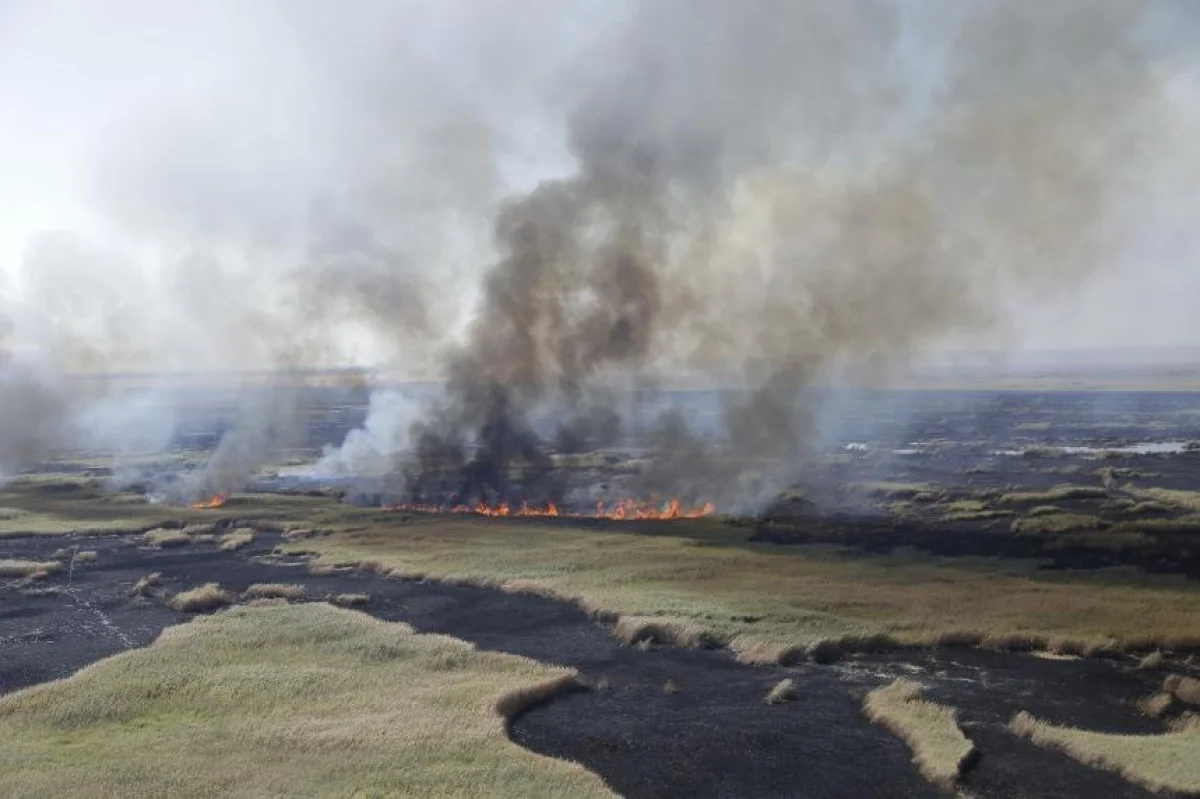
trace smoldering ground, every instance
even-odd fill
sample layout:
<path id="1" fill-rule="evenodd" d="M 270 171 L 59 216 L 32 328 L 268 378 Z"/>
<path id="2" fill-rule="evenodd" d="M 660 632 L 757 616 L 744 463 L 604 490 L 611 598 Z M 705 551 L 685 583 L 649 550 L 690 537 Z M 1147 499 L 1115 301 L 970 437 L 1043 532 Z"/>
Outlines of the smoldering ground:
<path id="1" fill-rule="evenodd" d="M 630 429 L 623 399 L 635 386 L 686 372 L 736 391 L 718 437 L 702 438 L 676 415 L 638 443 L 649 451 L 640 489 L 715 500 L 728 509 L 749 508 L 795 477 L 820 431 L 825 411 L 812 388 L 834 378 L 882 382 L 944 339 L 1012 333 L 1020 305 L 1066 295 L 1138 241 L 1138 207 L 1186 199 L 1147 160 L 1186 147 L 1174 83 L 1195 66 L 1184 35 L 1198 16 L 1187 4 L 1064 1 L 1036 6 L 1011 0 L 948 7 L 931 3 L 663 2 L 573 8 L 470 4 L 392 9 L 367 3 L 337 21 L 314 5 L 270 6 L 290 35 L 271 41 L 269 69 L 252 72 L 219 104 L 132 117 L 100 165 L 105 224 L 156 244 L 156 278 L 136 302 L 150 322 L 91 344 L 109 363 L 148 349 L 156 362 L 280 366 L 370 357 L 445 380 L 443 395 L 426 408 L 376 401 L 366 427 L 326 460 L 344 473 L 369 472 L 419 500 L 563 499 L 578 492 L 554 466 L 554 450 L 602 447 Z M 193 491 L 234 487 L 286 439 L 297 408 L 271 401 L 249 408 Z M 264 89 L 276 89 L 266 115 L 253 105 Z M 560 420 L 549 433 L 537 421 Z"/>

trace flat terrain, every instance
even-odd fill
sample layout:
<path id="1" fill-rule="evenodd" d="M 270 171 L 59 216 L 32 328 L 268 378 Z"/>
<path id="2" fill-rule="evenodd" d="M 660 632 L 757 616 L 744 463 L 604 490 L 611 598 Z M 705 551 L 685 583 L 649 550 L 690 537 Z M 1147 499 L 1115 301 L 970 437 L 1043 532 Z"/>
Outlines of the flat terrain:
<path id="1" fill-rule="evenodd" d="M 1181 393 L 864 392 L 842 397 L 825 442 L 786 491 L 754 511 L 693 520 L 499 519 L 381 509 L 393 495 L 305 476 L 303 465 L 363 418 L 362 392 L 337 390 L 313 395 L 309 440 L 218 509 L 192 510 L 147 501 L 150 487 L 197 466 L 220 437 L 224 410 L 199 412 L 176 452 L 119 463 L 96 453 L 70 453 L 19 476 L 0 490 L 0 790 L 5 795 L 219 794 L 222 763 L 247 790 L 297 795 L 473 795 L 495 791 L 520 795 L 787 796 L 1149 796 L 1151 787 L 1200 791 L 1188 762 L 1200 762 L 1191 714 L 1200 712 L 1200 662 L 1200 397 Z M 569 482 L 631 489 L 643 455 L 627 440 L 601 452 L 555 458 Z M 699 431 L 719 415 L 719 398 L 684 392 L 651 398 L 634 418 L 651 419 L 667 401 L 681 405 Z M 116 472 L 146 475 L 146 485 L 110 483 Z M 766 701 L 784 679 L 792 681 L 785 700 Z M 877 691 L 888 707 L 872 713 L 868 696 Z M 117 759 L 116 742 L 139 755 Z"/>
<path id="2" fill-rule="evenodd" d="M 59 758 L 95 763 L 110 736 L 163 735 L 157 753 L 179 754 L 183 788 L 211 786 L 198 764 L 232 758 L 234 768 L 252 768 L 257 744 L 226 754 L 224 744 L 248 740 L 222 704 L 261 689 L 265 692 L 256 715 L 268 737 L 287 729 L 295 746 L 306 746 L 304 734 L 362 742 L 364 763 L 399 741 L 379 733 L 376 723 L 400 702 L 434 702 L 443 713 L 442 694 L 482 732 L 504 728 L 494 704 L 500 692 L 539 684 L 562 668 L 576 669 L 584 689 L 565 693 L 516 717 L 508 735 L 525 748 L 585 765 L 623 796 L 667 795 L 937 796 L 918 772 L 904 743 L 862 713 L 862 696 L 902 675 L 922 682 L 931 698 L 958 709 L 966 732 L 984 754 L 963 779 L 964 786 L 980 796 L 1143 796 L 1135 785 L 1008 734 L 1006 723 L 1022 709 L 1059 724 L 1109 731 L 1161 734 L 1168 724 L 1139 714 L 1131 703 L 1154 692 L 1166 673 L 1192 669 L 1182 661 L 1135 672 L 1119 661 L 1055 659 L 959 649 L 851 655 L 833 665 L 749 666 L 720 651 L 625 645 L 604 625 L 572 605 L 533 595 L 459 584 L 385 577 L 375 569 L 312 569 L 308 560 L 272 554 L 281 541 L 276 533 L 259 532 L 253 544 L 233 552 L 207 541 L 163 549 L 144 548 L 134 536 L 11 538 L 5 553 L 44 562 L 64 543 L 89 547 L 96 559 L 6 591 L 0 633 L 5 653 L 0 690 L 10 692 L 65 676 L 105 656 L 152 642 L 162 629 L 194 617 L 171 609 L 169 599 L 197 586 L 218 581 L 234 604 L 246 603 L 252 585 L 300 586 L 299 602 L 338 601 L 348 595 L 366 596 L 357 609 L 376 618 L 549 664 L 549 669 L 521 660 L 510 682 L 490 674 L 504 664 L 478 660 L 490 672 L 486 680 L 464 665 L 431 670 L 420 654 L 377 645 L 378 636 L 411 636 L 349 621 L 363 615 L 311 605 L 317 616 L 266 617 L 284 626 L 277 640 L 257 614 L 281 608 L 247 607 L 244 615 L 187 636 L 174 632 L 160 644 L 47 687 L 48 695 L 20 693 L 0 702 L 0 728 L 33 746 L 18 747 L 22 777 L 7 792 L 75 784 Z M 471 780 L 525 778 L 528 796 L 576 778 L 552 761 L 526 761 L 516 747 L 494 749 L 473 773 L 427 752 L 421 779 L 444 779 L 430 794 L 470 793 Z M 125 760 L 109 784 L 156 784 L 163 760 Z M 341 700 L 314 710 L 311 683 L 362 670 L 363 682 L 321 684 Z M 785 675 L 796 685 L 796 700 L 769 706 L 765 695 Z M 279 762 L 260 778 L 293 787 L 304 775 Z M 312 782 L 288 794 L 327 795 L 344 791 Z M 142 597 L 130 593 L 151 572 L 160 576 Z M 367 785 L 342 771 L 338 785 Z M 108 691 L 123 697 L 120 713 L 111 708 Z M 254 647 L 239 649 L 239 635 L 253 636 Z M 343 719 L 312 729 L 315 718 Z M 386 708 L 368 710 L 382 695 Z"/>

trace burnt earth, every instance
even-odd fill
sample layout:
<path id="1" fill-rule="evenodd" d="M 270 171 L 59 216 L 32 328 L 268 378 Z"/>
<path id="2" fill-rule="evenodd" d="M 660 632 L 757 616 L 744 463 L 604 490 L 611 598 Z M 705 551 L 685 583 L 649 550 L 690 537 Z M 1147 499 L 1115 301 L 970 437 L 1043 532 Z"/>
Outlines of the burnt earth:
<path id="1" fill-rule="evenodd" d="M 96 562 L 36 583 L 35 593 L 9 585 L 0 608 L 0 693 L 68 675 L 103 656 L 150 643 L 163 628 L 189 619 L 168 609 L 161 598 L 130 597 L 133 582 L 149 572 L 162 572 L 164 588 L 176 592 L 210 580 L 236 592 L 255 582 L 302 583 L 313 600 L 339 593 L 368 593 L 371 599 L 363 610 L 381 619 L 406 622 L 418 630 L 453 635 L 485 648 L 578 668 L 590 689 L 571 693 L 529 711 L 512 722 L 509 734 L 516 743 L 538 752 L 580 762 L 625 796 L 939 796 L 915 771 L 907 746 L 861 714 L 862 694 L 901 675 L 920 679 L 933 699 L 958 707 L 967 733 L 984 753 L 963 784 L 973 796 L 1140 797 L 1148 794 L 1114 776 L 1021 741 L 1004 730 L 1004 724 L 1020 709 L 1051 721 L 1124 732 L 1159 732 L 1164 725 L 1137 715 L 1126 703 L 1151 692 L 1162 674 L 1131 672 L 1107 661 L 1055 661 L 980 651 L 914 652 L 856 656 L 835 666 L 753 667 L 737 664 L 728 653 L 657 648 L 646 652 L 620 645 L 607 630 L 571 604 L 463 585 L 394 580 L 349 569 L 325 576 L 309 575 L 304 559 L 270 557 L 277 537 L 261 533 L 251 548 L 233 554 L 202 545 L 166 550 L 144 550 L 128 537 L 87 538 L 85 547 L 100 552 Z M 0 540 L 0 556 L 44 559 L 66 542 L 60 536 Z M 767 691 L 785 675 L 796 683 L 798 700 L 772 707 L 763 702 Z"/>

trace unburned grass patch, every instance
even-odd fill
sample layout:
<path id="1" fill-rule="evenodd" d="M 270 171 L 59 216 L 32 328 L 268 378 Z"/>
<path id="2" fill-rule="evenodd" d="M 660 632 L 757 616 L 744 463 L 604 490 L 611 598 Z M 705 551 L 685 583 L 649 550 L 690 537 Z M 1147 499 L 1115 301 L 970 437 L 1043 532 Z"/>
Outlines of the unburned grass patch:
<path id="1" fill-rule="evenodd" d="M 269 599 L 282 599 L 292 601 L 303 599 L 305 595 L 305 589 L 303 585 L 297 584 L 267 583 L 257 583 L 247 587 L 243 594 L 243 598 L 250 600 Z"/>
<path id="2" fill-rule="evenodd" d="M 1200 790 L 1200 724 L 1183 724 L 1175 731 L 1153 735 L 1128 735 L 1096 732 L 1052 725 L 1023 712 L 1015 716 L 1009 726 L 1011 732 L 1040 746 L 1055 749 L 1087 765 L 1118 773 L 1124 778 L 1154 791 L 1172 791 L 1192 795 Z"/>
<path id="3" fill-rule="evenodd" d="M 900 678 L 887 686 L 870 691 L 864 701 L 864 711 L 872 721 L 883 725 L 908 744 L 914 755 L 914 761 L 922 774 L 931 782 L 946 790 L 951 790 L 972 761 L 975 751 L 974 745 L 963 734 L 958 724 L 956 710 L 923 699 L 920 685 Z"/>
<path id="4" fill-rule="evenodd" d="M 160 549 L 185 546 L 193 542 L 191 537 L 178 529 L 156 528 L 143 533 L 142 542 L 147 546 Z"/>
<path id="5" fill-rule="evenodd" d="M 701 626 L 684 620 L 654 617 L 626 616 L 619 619 L 614 628 L 614 635 L 625 644 L 632 645 L 644 640 L 653 643 L 670 645 L 688 648 L 716 648 L 723 643 Z"/>
<path id="6" fill-rule="evenodd" d="M 574 673 L 518 657 L 481 651 L 451 637 L 415 634 L 410 627 L 316 603 L 239 607 L 166 630 L 153 645 L 104 660 L 66 679 L 0 697 L 0 796 L 466 796 L 591 797 L 612 796 L 597 777 L 577 765 L 538 755 L 513 744 L 505 735 L 505 719 L 572 686 Z"/>
<path id="7" fill-rule="evenodd" d="M 370 600 L 370 596 L 365 593 L 342 593 L 333 596 L 331 600 L 334 604 L 343 607 L 360 607 L 368 604 Z"/>
<path id="8" fill-rule="evenodd" d="M 153 589 L 161 585 L 162 574 L 158 572 L 152 572 L 138 579 L 130 591 L 130 594 L 134 596 L 147 596 L 151 595 Z"/>
<path id="9" fill-rule="evenodd" d="M 869 497 L 902 500 L 906 499 L 910 500 L 922 495 L 936 496 L 941 490 L 939 486 L 931 483 L 911 483 L 880 481 L 866 481 L 846 484 L 845 490 L 850 493 L 863 495 Z"/>
<path id="10" fill-rule="evenodd" d="M 1072 500 L 1101 499 L 1108 497 L 1108 492 L 1104 487 L 1073 485 L 1059 485 L 1044 491 L 1024 491 L 1010 492 L 1000 495 L 998 502 L 1009 504 L 1047 504 Z"/>
<path id="11" fill-rule="evenodd" d="M 62 569 L 62 564 L 57 561 L 36 561 L 21 559 L 0 559 L 0 578 L 32 578 L 36 579 L 47 576 Z"/>
<path id="12" fill-rule="evenodd" d="M 216 583 L 208 583 L 201 586 L 176 594 L 169 602 L 169 607 L 178 612 L 191 613 L 200 613 L 218 609 L 232 603 L 234 599 L 233 595 L 223 589 Z"/>
<path id="13" fill-rule="evenodd" d="M 932 646 L 941 641 L 1028 643 L 1020 648 L 1043 649 L 1050 638 L 1085 640 L 1115 638 L 1122 648 L 1178 648 L 1200 642 L 1200 594 L 1183 584 L 1150 576 L 1126 581 L 1110 575 L 1039 571 L 1022 561 L 933 559 L 922 556 L 881 557 L 846 553 L 820 546 L 747 545 L 741 532 L 729 527 L 678 522 L 675 536 L 658 529 L 655 535 L 538 523 L 432 517 L 393 527 L 385 517 L 377 529 L 342 532 L 281 546 L 283 552 L 318 552 L 313 571 L 329 573 L 359 562 L 428 579 L 502 587 L 568 599 L 595 616 L 622 623 L 617 635 L 631 643 L 652 638 L 664 643 L 728 645 L 749 662 L 796 662 L 814 645 L 826 641 L 836 651 L 846 645 Z"/>
<path id="14" fill-rule="evenodd" d="M 244 527 L 235 530 L 221 538 L 219 548 L 223 551 L 236 551 L 248 545 L 254 541 L 256 532 L 253 528 Z"/>
<path id="15" fill-rule="evenodd" d="M 1171 694 L 1180 701 L 1193 706 L 1200 706 L 1200 679 L 1178 674 L 1172 674 L 1164 678 L 1163 690 Z"/>
<path id="16" fill-rule="evenodd" d="M 1099 517 L 1092 515 L 1060 512 L 1036 515 L 1015 519 L 1011 525 L 1011 532 L 1015 534 L 1057 534 L 1080 530 L 1092 530 L 1100 528 L 1104 523 Z"/>
<path id="17" fill-rule="evenodd" d="M 1137 488 L 1130 486 L 1125 489 L 1128 493 L 1145 500 L 1155 501 L 1162 504 L 1194 512 L 1200 513 L 1200 491 L 1181 490 L 1160 488 Z"/>

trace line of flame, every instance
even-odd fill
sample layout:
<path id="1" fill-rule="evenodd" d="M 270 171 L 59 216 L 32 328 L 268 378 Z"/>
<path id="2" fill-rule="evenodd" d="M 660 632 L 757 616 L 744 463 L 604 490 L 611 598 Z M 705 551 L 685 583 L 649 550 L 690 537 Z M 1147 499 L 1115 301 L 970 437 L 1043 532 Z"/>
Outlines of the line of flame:
<path id="1" fill-rule="evenodd" d="M 552 502 L 540 507 L 523 502 L 515 508 L 507 502 L 490 505 L 480 502 L 471 505 L 459 504 L 448 507 L 416 503 L 393 504 L 384 506 L 384 510 L 401 511 L 434 514 L 468 514 L 489 517 L 533 517 L 598 518 L 616 520 L 639 519 L 695 519 L 711 515 L 716 509 L 711 501 L 698 506 L 685 507 L 679 499 L 672 499 L 662 503 L 648 502 L 640 500 L 621 500 L 609 505 L 599 501 L 593 513 L 564 511 Z"/>
<path id="2" fill-rule="evenodd" d="M 189 505 L 193 509 L 215 509 L 223 507 L 227 503 L 229 496 L 223 492 L 219 492 L 208 498 L 196 502 Z"/>

